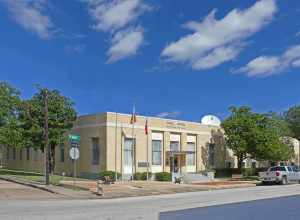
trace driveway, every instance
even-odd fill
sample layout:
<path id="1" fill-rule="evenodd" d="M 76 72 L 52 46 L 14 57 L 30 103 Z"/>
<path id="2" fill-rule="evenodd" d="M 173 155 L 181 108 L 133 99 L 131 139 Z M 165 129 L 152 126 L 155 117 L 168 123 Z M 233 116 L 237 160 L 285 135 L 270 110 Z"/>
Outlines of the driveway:
<path id="1" fill-rule="evenodd" d="M 42 200 L 49 199 L 57 199 L 62 198 L 62 197 L 56 194 L 55 194 L 41 190 L 26 186 L 2 180 L 0 180 L 0 201 L 3 200 L 34 200 L 38 199 L 39 200 L 44 199 Z"/>

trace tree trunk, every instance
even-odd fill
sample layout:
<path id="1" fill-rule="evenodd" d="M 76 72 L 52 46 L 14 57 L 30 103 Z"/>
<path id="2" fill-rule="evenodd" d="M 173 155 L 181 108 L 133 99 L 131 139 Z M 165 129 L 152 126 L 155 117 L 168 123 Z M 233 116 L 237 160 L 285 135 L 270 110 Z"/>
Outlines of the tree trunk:
<path id="1" fill-rule="evenodd" d="M 237 158 L 238 162 L 237 166 L 238 164 L 238 169 L 239 173 L 242 173 L 242 168 L 243 160 L 243 156 L 238 156 Z"/>
<path id="2" fill-rule="evenodd" d="M 50 151 L 50 173 L 53 174 L 55 169 L 55 145 L 51 144 Z"/>

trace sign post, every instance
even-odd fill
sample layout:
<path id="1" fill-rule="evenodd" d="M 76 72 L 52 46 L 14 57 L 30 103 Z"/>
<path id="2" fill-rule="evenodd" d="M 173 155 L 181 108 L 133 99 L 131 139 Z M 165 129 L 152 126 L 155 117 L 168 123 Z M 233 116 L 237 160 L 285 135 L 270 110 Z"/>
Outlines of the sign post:
<path id="1" fill-rule="evenodd" d="M 76 161 L 79 159 L 80 155 L 79 149 L 80 137 L 81 136 L 77 135 L 70 134 L 69 136 L 69 140 L 71 144 L 71 147 L 69 151 L 69 155 L 70 157 L 73 161 L 74 168 L 73 169 L 73 189 L 75 190 L 76 172 Z"/>

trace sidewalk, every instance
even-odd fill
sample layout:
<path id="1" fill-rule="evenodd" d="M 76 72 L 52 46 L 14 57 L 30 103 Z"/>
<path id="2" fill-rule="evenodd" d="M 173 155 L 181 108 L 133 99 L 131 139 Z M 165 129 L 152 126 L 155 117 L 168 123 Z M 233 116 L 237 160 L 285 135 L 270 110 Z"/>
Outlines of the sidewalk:
<path id="1" fill-rule="evenodd" d="M 103 194 L 100 198 L 113 198 L 132 197 L 145 196 L 167 194 L 171 194 L 188 192 L 205 191 L 224 189 L 252 187 L 256 186 L 256 182 L 236 181 L 212 181 L 203 183 L 187 184 L 176 184 L 168 182 L 148 181 L 124 181 L 122 182 L 118 182 L 114 184 L 108 185 L 102 184 Z M 95 193 L 97 189 L 97 181 L 77 181 L 76 185 L 80 187 Z M 61 184 L 72 187 L 72 181 L 61 181 Z"/>
<path id="2" fill-rule="evenodd" d="M 40 183 L 35 182 L 26 180 L 23 179 L 10 176 L 0 176 L 0 180 L 3 180 L 26 186 L 45 191 L 55 194 L 63 196 L 66 198 L 73 199 L 96 199 L 100 197 L 96 195 L 96 194 L 88 190 L 81 190 L 77 188 L 75 189 L 58 186 L 51 185 L 47 186 Z"/>

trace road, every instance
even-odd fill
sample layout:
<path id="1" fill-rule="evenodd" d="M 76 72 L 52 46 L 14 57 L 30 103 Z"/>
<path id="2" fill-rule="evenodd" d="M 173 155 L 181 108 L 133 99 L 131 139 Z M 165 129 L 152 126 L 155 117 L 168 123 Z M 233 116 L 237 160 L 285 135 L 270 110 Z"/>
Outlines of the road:
<path id="1" fill-rule="evenodd" d="M 30 220 L 41 219 L 77 220 L 86 219 L 124 220 L 135 219 L 139 219 L 153 220 L 159 218 L 159 213 L 178 210 L 236 203 L 255 200 L 282 197 L 296 195 L 300 195 L 300 184 L 295 185 L 281 186 L 265 186 L 246 188 L 197 192 L 155 196 L 116 199 L 100 200 L 69 200 L 63 199 L 55 200 L 0 200 L 0 219 L 26 219 Z"/>
<path id="2" fill-rule="evenodd" d="M 296 220 L 300 219 L 300 195 L 296 196 L 293 196 L 277 198 L 261 200 L 231 204 L 218 206 L 214 206 L 198 208 L 189 209 L 177 211 L 165 212 L 160 214 L 160 220 L 193 220 L 197 219 L 214 220 L 222 220 L 226 219 L 231 220 L 263 220 L 267 219 L 278 220 Z"/>

